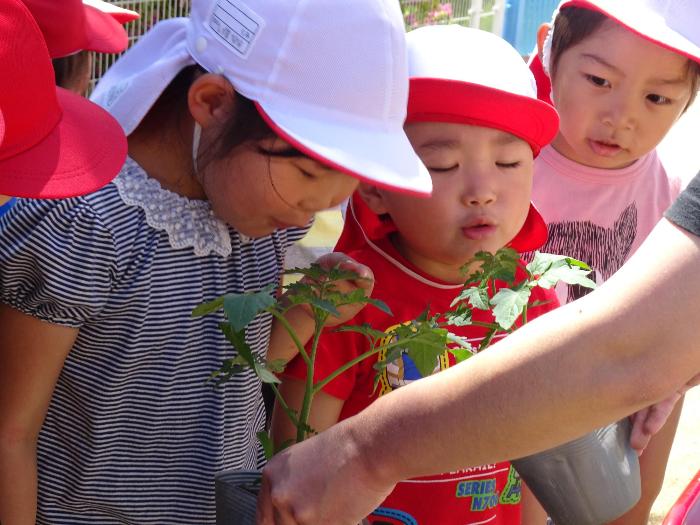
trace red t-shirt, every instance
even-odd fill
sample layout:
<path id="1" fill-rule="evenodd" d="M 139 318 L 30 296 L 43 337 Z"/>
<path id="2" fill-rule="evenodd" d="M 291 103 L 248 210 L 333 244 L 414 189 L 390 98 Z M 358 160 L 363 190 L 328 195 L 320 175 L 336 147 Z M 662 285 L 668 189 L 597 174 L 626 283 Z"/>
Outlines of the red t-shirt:
<path id="1" fill-rule="evenodd" d="M 507 461 L 439 475 L 402 481 L 368 520 L 373 524 L 465 525 L 487 523 L 491 525 L 514 525 L 520 523 L 521 486 L 519 477 Z M 367 305 L 352 321 L 353 325 L 367 323 L 378 330 L 385 330 L 416 318 L 429 304 L 431 314 L 445 312 L 463 286 L 440 282 L 421 272 L 402 257 L 386 238 L 376 244 L 348 254 L 356 260 L 370 267 L 374 273 L 375 284 L 372 296 L 385 302 L 391 309 L 393 316 Z M 387 366 L 380 376 L 376 392 L 374 386 L 376 371 L 373 366 L 383 355 L 375 355 L 361 362 L 328 384 L 323 391 L 345 401 L 339 420 L 350 417 L 364 409 L 378 397 L 422 377 L 406 354 Z M 323 379 L 343 364 L 369 350 L 367 338 L 359 334 L 329 330 L 324 331 L 319 342 L 315 367 L 315 382 Z M 556 307 L 558 303 L 554 293 L 535 287 L 530 302 L 549 301 L 528 310 L 530 320 Z M 468 339 L 474 347 L 478 346 L 486 332 L 483 327 L 454 327 L 450 331 Z M 286 367 L 284 376 L 305 379 L 306 368 L 303 360 L 299 356 Z M 435 372 L 446 369 L 456 361 L 449 352 L 445 352 L 436 364 Z M 469 447 L 470 435 L 462 435 L 454 438 L 454 447 Z M 492 323 L 493 319 L 488 312 L 474 311 L 474 320 Z"/>

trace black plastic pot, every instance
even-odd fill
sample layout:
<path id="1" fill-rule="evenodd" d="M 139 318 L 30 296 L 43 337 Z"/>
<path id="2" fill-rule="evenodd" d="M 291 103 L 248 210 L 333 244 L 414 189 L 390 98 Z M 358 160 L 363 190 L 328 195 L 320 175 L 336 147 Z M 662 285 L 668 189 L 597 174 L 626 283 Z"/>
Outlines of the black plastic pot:
<path id="1" fill-rule="evenodd" d="M 601 525 L 621 516 L 637 503 L 641 495 L 641 486 L 638 457 L 629 444 L 630 424 L 627 418 L 621 421 L 599 429 L 573 441 L 543 452 L 512 461 L 515 468 L 548 513 L 555 525 Z"/>
<path id="2" fill-rule="evenodd" d="M 261 482 L 261 471 L 238 471 L 232 470 L 219 473 L 215 479 L 216 503 L 216 525 L 255 525 L 256 504 Z"/>

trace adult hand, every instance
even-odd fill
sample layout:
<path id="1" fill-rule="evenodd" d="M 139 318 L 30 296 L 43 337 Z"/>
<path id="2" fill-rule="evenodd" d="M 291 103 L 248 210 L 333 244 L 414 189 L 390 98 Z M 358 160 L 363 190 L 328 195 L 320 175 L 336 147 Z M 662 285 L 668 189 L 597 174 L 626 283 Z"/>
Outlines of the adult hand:
<path id="1" fill-rule="evenodd" d="M 633 425 L 630 437 L 631 446 L 641 455 L 648 444 L 653 435 L 659 432 L 666 422 L 675 405 L 688 390 L 694 386 L 700 384 L 700 373 L 680 389 L 664 400 L 656 404 L 641 410 L 636 413 L 631 417 Z"/>
<path id="2" fill-rule="evenodd" d="M 330 429 L 299 444 L 295 445 L 276 455 L 267 465 L 263 471 L 262 487 L 258 501 L 257 525 L 356 525 L 385 499 L 395 484 L 380 481 L 376 470 L 366 462 L 352 438 L 345 430 L 345 425 L 341 423 Z M 352 495 L 351 501 L 346 497 Z"/>

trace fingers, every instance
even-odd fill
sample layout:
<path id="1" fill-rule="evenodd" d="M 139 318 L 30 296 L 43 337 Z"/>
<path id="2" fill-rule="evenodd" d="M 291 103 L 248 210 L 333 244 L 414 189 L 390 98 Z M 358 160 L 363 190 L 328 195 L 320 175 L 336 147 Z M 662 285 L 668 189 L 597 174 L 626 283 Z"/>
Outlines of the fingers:
<path id="1" fill-rule="evenodd" d="M 651 439 L 652 435 L 645 430 L 645 424 L 649 408 L 645 408 L 631 416 L 632 424 L 632 429 L 630 435 L 630 446 L 637 451 L 638 455 L 641 455 Z"/>
<path id="2" fill-rule="evenodd" d="M 269 476 L 264 469 L 263 474 L 261 487 L 257 502 L 256 519 L 257 525 L 300 525 L 294 518 L 292 514 L 286 509 L 284 505 L 276 504 L 271 492 Z"/>
<path id="3" fill-rule="evenodd" d="M 257 525 L 274 525 L 273 510 L 270 495 L 270 488 L 267 476 L 263 472 L 262 482 L 259 495 L 258 495 L 256 515 L 256 521 Z"/>
<path id="4" fill-rule="evenodd" d="M 321 256 L 316 262 L 324 268 L 329 269 L 335 267 L 348 271 L 352 271 L 358 275 L 358 280 L 357 285 L 360 286 L 365 287 L 365 283 L 362 283 L 362 280 L 373 280 L 374 278 L 373 274 L 370 268 L 358 262 L 341 252 L 333 252 Z"/>
<path id="5" fill-rule="evenodd" d="M 676 404 L 682 396 L 682 392 L 676 392 L 666 399 L 656 404 L 641 410 L 632 416 L 633 425 L 630 437 L 630 445 L 641 455 L 653 436 L 661 430 L 672 412 Z"/>

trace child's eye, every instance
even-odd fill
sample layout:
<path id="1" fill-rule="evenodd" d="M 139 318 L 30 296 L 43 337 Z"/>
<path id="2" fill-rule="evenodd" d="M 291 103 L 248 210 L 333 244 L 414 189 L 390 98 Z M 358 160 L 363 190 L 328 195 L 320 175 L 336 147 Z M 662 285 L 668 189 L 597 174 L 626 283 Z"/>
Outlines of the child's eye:
<path id="1" fill-rule="evenodd" d="M 300 171 L 304 178 L 311 179 L 315 179 L 316 177 L 315 175 L 302 169 L 300 169 Z"/>
<path id="2" fill-rule="evenodd" d="M 586 74 L 585 76 L 590 82 L 599 87 L 609 87 L 610 85 L 609 81 L 601 77 L 599 77 L 595 75 Z"/>
<path id="3" fill-rule="evenodd" d="M 453 166 L 447 167 L 433 167 L 429 166 L 427 167 L 430 172 L 441 173 L 449 172 L 457 168 L 457 164 Z"/>
<path id="4" fill-rule="evenodd" d="M 500 167 L 498 168 L 503 168 L 510 169 L 519 167 L 521 164 L 520 160 L 515 162 L 509 162 L 511 163 L 505 162 L 496 162 L 496 166 Z"/>
<path id="5" fill-rule="evenodd" d="M 646 99 L 656 105 L 664 105 L 671 104 L 672 100 L 667 97 L 661 95 L 655 94 L 649 94 Z"/>

